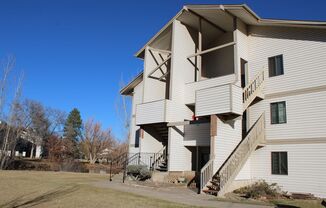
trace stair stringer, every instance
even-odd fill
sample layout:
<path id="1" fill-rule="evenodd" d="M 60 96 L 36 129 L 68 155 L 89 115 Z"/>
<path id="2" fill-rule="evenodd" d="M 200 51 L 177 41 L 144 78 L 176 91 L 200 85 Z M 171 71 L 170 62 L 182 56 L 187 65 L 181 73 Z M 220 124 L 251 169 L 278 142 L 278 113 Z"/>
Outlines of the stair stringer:
<path id="1" fill-rule="evenodd" d="M 219 180 L 219 185 L 218 196 L 222 196 L 226 193 L 228 193 L 231 185 L 247 161 L 250 156 L 261 144 L 265 143 L 265 117 L 263 113 L 249 132 L 246 138 L 242 140 L 234 151 L 213 177 L 217 177 Z M 247 146 L 249 148 L 243 148 Z"/>

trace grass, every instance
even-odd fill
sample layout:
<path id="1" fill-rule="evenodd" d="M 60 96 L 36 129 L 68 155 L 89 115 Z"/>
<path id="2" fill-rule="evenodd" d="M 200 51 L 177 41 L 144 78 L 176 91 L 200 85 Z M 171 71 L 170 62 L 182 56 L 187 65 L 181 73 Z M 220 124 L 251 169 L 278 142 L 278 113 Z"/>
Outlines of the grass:
<path id="1" fill-rule="evenodd" d="M 299 199 L 272 199 L 268 200 L 268 199 L 263 200 L 247 199 L 240 197 L 237 196 L 232 193 L 233 194 L 227 194 L 226 198 L 216 198 L 216 200 L 221 201 L 231 202 L 238 203 L 246 204 L 261 205 L 276 207 L 297 208 L 324 208 L 321 204 L 322 199 L 309 199 L 305 200 Z"/>
<path id="2" fill-rule="evenodd" d="M 117 191 L 105 188 L 94 187 L 89 183 L 100 181 L 104 181 L 108 180 L 108 175 L 91 174 L 56 172 L 15 171 L 0 171 L 0 208 L 9 208 L 18 207 L 22 208 L 29 207 L 45 207 L 49 208 L 58 207 L 76 207 L 80 208 L 87 207 L 190 207 L 188 206 L 160 200 Z"/>
<path id="3" fill-rule="evenodd" d="M 289 199 L 282 199 L 266 201 L 252 200 L 245 200 L 247 199 L 240 200 L 217 198 L 218 201 L 222 201 L 238 203 L 246 204 L 259 205 L 269 206 L 276 207 L 288 207 L 290 208 L 291 206 L 294 208 L 324 208 L 321 204 L 321 200 L 301 200 L 297 199 L 293 200 Z"/>
<path id="4" fill-rule="evenodd" d="M 307 208 L 324 208 L 321 204 L 321 200 L 301 200 L 297 199 L 295 200 L 288 200 L 282 199 L 278 200 L 275 200 L 270 202 L 276 205 L 290 205 L 294 207 Z"/>

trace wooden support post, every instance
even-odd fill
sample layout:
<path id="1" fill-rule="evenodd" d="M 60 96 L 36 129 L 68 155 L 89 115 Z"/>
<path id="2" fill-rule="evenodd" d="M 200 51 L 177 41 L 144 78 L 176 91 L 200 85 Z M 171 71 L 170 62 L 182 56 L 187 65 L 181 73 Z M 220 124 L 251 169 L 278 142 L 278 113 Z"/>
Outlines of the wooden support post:
<path id="1" fill-rule="evenodd" d="M 144 131 L 141 127 L 140 132 L 140 136 L 143 140 L 144 136 Z"/>
<path id="2" fill-rule="evenodd" d="M 199 166 L 198 162 L 199 164 L 199 148 L 200 147 L 196 146 L 196 172 L 200 172 Z"/>
<path id="3" fill-rule="evenodd" d="M 202 51 L 202 20 L 203 19 L 199 18 L 199 24 L 198 41 L 198 52 L 196 53 L 201 53 Z M 202 74 L 202 56 L 197 56 L 197 67 L 198 69 L 197 80 L 198 82 L 201 78 Z"/>
<path id="4" fill-rule="evenodd" d="M 218 119 L 216 114 L 210 116 L 210 135 L 211 139 L 210 144 L 210 159 L 214 159 L 215 157 L 215 142 L 217 134 L 217 123 Z"/>

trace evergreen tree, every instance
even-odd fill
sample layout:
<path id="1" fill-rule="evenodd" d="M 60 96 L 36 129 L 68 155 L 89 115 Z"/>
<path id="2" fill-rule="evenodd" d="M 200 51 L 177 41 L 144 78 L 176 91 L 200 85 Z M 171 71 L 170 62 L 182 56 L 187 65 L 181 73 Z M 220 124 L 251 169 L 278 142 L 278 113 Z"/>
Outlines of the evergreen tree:
<path id="1" fill-rule="evenodd" d="M 63 135 L 65 140 L 66 146 L 70 150 L 71 154 L 72 157 L 77 158 L 79 157 L 79 152 L 78 143 L 80 139 L 82 131 L 82 121 L 79 110 L 75 108 L 69 113 L 64 128 L 64 135 Z"/>

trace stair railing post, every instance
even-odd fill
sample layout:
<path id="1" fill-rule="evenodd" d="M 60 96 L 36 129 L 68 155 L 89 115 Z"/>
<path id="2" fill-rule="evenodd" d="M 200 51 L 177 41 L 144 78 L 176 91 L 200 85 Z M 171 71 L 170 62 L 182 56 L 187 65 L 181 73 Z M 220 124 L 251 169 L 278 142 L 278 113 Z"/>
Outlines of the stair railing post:
<path id="1" fill-rule="evenodd" d="M 198 188 L 197 193 L 200 194 L 201 194 L 202 184 L 201 186 L 201 181 L 202 175 L 201 177 L 201 172 L 197 172 L 197 179 L 196 179 L 198 183 Z"/>
<path id="2" fill-rule="evenodd" d="M 153 170 L 152 167 L 153 166 L 152 163 L 152 156 L 150 156 L 150 164 L 149 162 L 150 165 L 149 170 L 152 171 Z"/>
<path id="3" fill-rule="evenodd" d="M 124 168 L 123 175 L 123 182 L 122 180 L 123 184 L 125 182 L 126 172 L 127 165 L 128 161 L 129 157 L 128 159 L 128 154 L 126 154 L 125 162 L 124 160 L 123 163 L 123 170 Z"/>
<path id="4" fill-rule="evenodd" d="M 110 165 L 110 177 L 109 181 L 112 181 L 112 163 L 113 163 L 111 158 Z"/>

